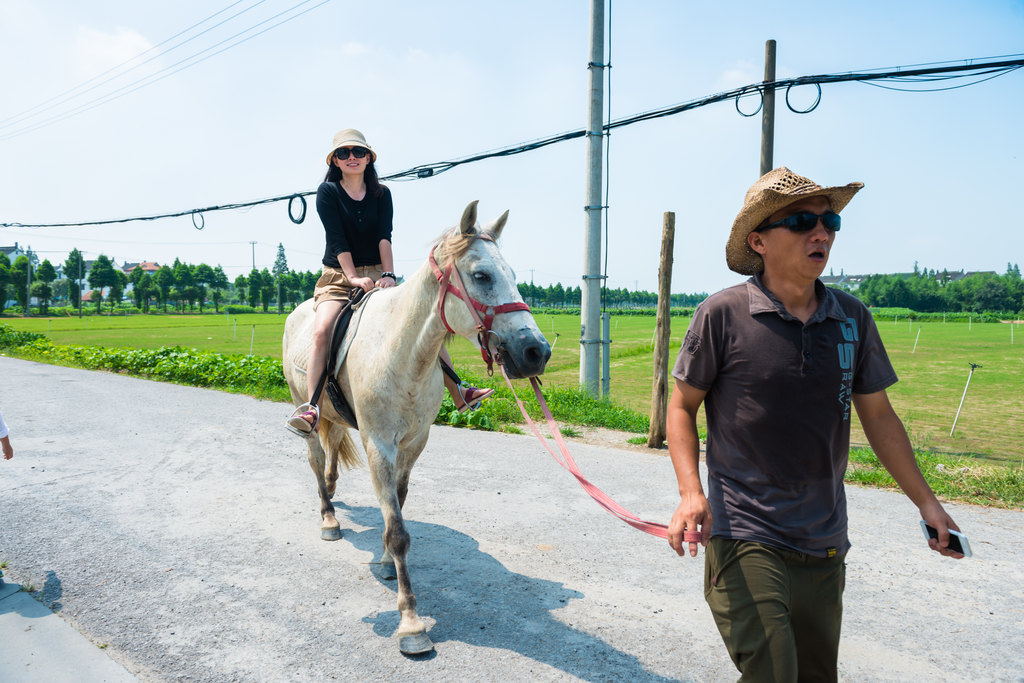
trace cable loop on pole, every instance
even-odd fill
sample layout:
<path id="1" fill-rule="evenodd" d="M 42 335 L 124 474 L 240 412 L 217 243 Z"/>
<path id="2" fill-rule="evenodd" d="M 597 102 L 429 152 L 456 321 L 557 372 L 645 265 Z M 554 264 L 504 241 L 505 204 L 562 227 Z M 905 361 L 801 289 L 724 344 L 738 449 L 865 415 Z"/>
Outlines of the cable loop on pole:
<path id="1" fill-rule="evenodd" d="M 757 115 L 761 110 L 764 104 L 764 91 L 758 86 L 754 86 L 753 88 L 741 90 L 735 97 L 734 102 L 736 110 L 741 116 L 749 118 Z M 759 95 L 760 99 L 759 104 L 756 110 L 749 114 L 745 113 L 740 109 L 739 104 L 740 99 L 747 94 L 751 90 L 756 91 Z"/>
<path id="2" fill-rule="evenodd" d="M 817 89 L 817 97 L 811 106 L 804 110 L 795 109 L 790 102 L 790 92 L 791 88 L 799 84 L 790 84 L 786 89 L 785 101 L 787 106 L 793 113 L 802 114 L 807 114 L 817 108 L 820 103 L 822 94 L 822 90 L 819 83 L 813 83 Z"/>
<path id="3" fill-rule="evenodd" d="M 195 229 L 199 230 L 203 230 L 205 226 L 205 218 L 203 213 L 197 210 L 191 212 L 191 218 Z M 197 225 L 196 218 L 197 214 L 200 221 Z"/>
<path id="4" fill-rule="evenodd" d="M 307 207 L 307 203 L 304 197 L 300 194 L 295 194 L 290 197 L 288 203 L 288 214 L 291 221 L 295 224 L 299 224 L 303 223 L 306 215 Z M 296 199 L 300 200 L 301 210 L 297 218 L 294 214 L 293 209 L 293 204 Z"/>

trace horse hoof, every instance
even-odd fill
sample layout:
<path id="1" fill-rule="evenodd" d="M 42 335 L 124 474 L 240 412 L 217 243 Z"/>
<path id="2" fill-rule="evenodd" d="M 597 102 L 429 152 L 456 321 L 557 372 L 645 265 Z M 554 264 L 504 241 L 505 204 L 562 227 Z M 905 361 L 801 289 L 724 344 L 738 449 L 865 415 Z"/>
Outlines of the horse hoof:
<path id="1" fill-rule="evenodd" d="M 399 637 L 399 648 L 402 653 L 408 655 L 419 655 L 434 651 L 434 646 L 431 640 L 426 633 L 418 633 L 420 634 L 408 635 Z"/>
<path id="2" fill-rule="evenodd" d="M 321 533 L 321 539 L 327 541 L 336 541 L 342 539 L 342 534 L 339 528 L 322 528 Z"/>
<path id="3" fill-rule="evenodd" d="M 395 580 L 397 576 L 396 566 L 392 563 L 381 563 L 380 570 L 381 578 L 385 580 Z"/>

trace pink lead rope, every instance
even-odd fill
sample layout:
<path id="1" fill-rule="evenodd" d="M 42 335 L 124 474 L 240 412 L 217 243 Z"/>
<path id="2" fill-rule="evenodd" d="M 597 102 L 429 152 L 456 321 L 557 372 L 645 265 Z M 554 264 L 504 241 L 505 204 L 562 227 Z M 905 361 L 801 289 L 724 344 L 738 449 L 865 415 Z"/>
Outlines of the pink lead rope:
<path id="1" fill-rule="evenodd" d="M 581 474 L 563 439 L 552 415 L 540 390 L 539 383 L 535 377 L 529 379 L 554 439 L 557 443 L 562 455 L 561 459 L 552 449 L 528 414 L 510 381 L 503 365 L 499 363 L 502 374 L 512 393 L 523 416 L 533 432 L 557 462 L 574 476 L 586 492 L 600 505 L 622 521 L 646 533 L 662 538 L 667 538 L 667 526 L 660 523 L 645 521 L 629 512 Z"/>
<path id="2" fill-rule="evenodd" d="M 490 327 L 495 315 L 515 311 L 530 311 L 529 307 L 522 301 L 487 307 L 469 296 L 458 270 L 450 259 L 443 271 L 438 265 L 431 248 L 428 254 L 428 260 L 439 285 L 438 311 L 442 322 L 448 331 L 455 333 L 446 320 L 444 303 L 447 294 L 451 293 L 465 303 L 477 329 L 483 359 L 487 365 L 489 375 L 492 371 L 492 363 L 496 361 L 527 424 L 559 465 L 571 473 L 585 490 L 599 505 L 624 522 L 648 534 L 667 539 L 668 527 L 664 524 L 642 520 L 625 509 L 581 474 L 565 443 L 542 394 L 536 377 L 530 378 L 530 382 L 554 438 L 558 444 L 564 460 L 553 451 L 525 409 L 509 378 L 499 355 L 492 350 L 490 345 L 492 333 Z M 700 533 L 685 530 L 683 542 L 700 542 Z M 487 234 L 477 234 L 477 238 L 492 241 Z M 486 319 L 482 320 L 479 313 L 484 313 Z"/>

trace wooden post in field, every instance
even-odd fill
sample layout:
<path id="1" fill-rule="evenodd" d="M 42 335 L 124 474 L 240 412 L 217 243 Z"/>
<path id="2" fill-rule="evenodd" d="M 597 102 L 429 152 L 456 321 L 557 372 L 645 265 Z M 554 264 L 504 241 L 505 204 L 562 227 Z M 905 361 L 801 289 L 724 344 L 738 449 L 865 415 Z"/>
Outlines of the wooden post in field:
<path id="1" fill-rule="evenodd" d="M 666 439 L 666 420 L 668 393 L 668 365 L 671 327 L 670 318 L 670 294 L 675 221 L 675 213 L 665 212 L 663 222 L 663 232 L 659 271 L 659 288 L 653 356 L 654 362 L 654 371 L 649 432 L 647 443 L 648 448 L 662 448 Z"/>

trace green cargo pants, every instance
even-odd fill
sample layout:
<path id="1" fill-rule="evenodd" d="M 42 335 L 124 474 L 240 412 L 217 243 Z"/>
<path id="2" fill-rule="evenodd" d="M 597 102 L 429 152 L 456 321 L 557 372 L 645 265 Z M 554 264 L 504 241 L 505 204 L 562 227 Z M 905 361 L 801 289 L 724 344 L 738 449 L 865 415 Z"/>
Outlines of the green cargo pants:
<path id="1" fill-rule="evenodd" d="M 842 595 L 845 585 L 844 555 L 828 558 L 821 558 L 749 541 L 716 538 L 707 545 L 705 567 L 705 596 L 733 662 L 741 673 L 740 681 L 771 681 L 777 683 L 803 681 L 837 681 L 837 660 L 842 614 Z"/>

